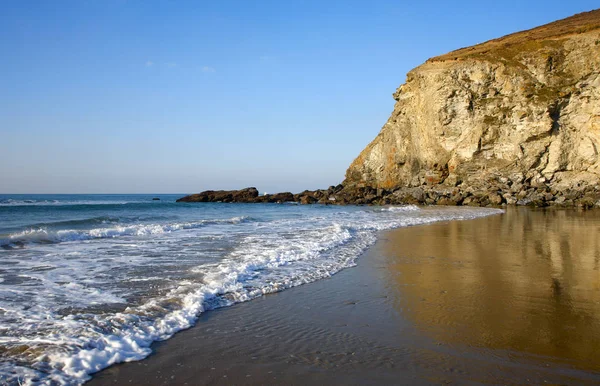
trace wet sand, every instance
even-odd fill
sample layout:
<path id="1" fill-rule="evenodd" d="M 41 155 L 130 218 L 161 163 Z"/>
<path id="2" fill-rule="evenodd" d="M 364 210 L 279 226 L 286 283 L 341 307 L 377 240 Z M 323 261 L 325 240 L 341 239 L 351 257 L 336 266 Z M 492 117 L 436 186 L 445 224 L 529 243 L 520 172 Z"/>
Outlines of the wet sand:
<path id="1" fill-rule="evenodd" d="M 507 210 L 506 214 L 479 219 L 404 228 L 382 233 L 377 243 L 359 259 L 357 267 L 344 270 L 331 278 L 201 315 L 196 326 L 154 346 L 154 354 L 143 361 L 117 365 L 95 375 L 89 385 L 139 384 L 152 385 L 247 384 L 522 384 L 600 384 L 600 264 L 600 211 L 533 210 L 519 208 Z"/>

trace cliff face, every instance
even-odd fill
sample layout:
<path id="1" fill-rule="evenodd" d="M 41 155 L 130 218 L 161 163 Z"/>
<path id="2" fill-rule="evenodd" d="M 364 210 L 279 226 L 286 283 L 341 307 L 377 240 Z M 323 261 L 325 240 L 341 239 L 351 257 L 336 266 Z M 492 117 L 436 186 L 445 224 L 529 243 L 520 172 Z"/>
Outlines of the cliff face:
<path id="1" fill-rule="evenodd" d="M 377 137 L 364 149 L 347 170 L 344 187 L 350 189 L 369 187 L 392 190 L 403 187 L 439 186 L 457 188 L 494 186 L 504 202 L 513 203 L 527 194 L 527 189 L 543 187 L 559 192 L 581 185 L 591 186 L 599 182 L 600 173 L 600 9 L 533 29 L 433 58 L 408 73 L 406 83 L 400 86 L 394 94 L 396 102 L 393 112 Z"/>

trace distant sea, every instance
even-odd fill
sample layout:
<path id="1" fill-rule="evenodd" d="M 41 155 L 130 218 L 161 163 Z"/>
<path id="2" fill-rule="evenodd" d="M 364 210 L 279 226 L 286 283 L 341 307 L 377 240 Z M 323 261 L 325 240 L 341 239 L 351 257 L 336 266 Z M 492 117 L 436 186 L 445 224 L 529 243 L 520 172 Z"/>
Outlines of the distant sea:
<path id="1" fill-rule="evenodd" d="M 80 384 L 89 379 L 91 374 L 115 363 L 142 359 L 149 355 L 151 342 L 167 339 L 178 331 L 192 326 L 200 313 L 325 278 L 354 265 L 356 260 L 375 240 L 378 231 L 432 222 L 469 219 L 500 213 L 499 209 L 401 206 L 379 207 L 266 204 L 176 203 L 177 195 L 0 195 L 0 383 Z"/>

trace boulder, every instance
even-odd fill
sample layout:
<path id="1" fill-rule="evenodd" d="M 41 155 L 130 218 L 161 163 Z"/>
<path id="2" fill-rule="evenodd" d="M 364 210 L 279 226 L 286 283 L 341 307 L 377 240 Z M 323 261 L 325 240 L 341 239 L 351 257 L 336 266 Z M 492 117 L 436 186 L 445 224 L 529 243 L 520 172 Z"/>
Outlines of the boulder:
<path id="1" fill-rule="evenodd" d="M 177 200 L 177 202 L 247 202 L 245 203 L 255 202 L 259 194 L 257 189 L 253 187 L 249 187 L 241 190 L 218 190 L 220 191 L 209 190 L 196 194 L 188 195 Z"/>

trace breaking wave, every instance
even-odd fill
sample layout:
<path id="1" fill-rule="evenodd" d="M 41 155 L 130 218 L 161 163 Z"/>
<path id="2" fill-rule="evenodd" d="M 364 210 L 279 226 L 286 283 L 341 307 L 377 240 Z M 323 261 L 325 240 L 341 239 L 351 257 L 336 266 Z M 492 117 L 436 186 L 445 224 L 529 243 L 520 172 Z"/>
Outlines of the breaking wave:
<path id="1" fill-rule="evenodd" d="M 0 239 L 0 246 L 8 247 L 15 246 L 23 247 L 25 244 L 34 243 L 45 244 L 108 238 L 114 238 L 126 236 L 141 236 L 156 235 L 173 232 L 180 230 L 193 229 L 212 224 L 237 224 L 247 221 L 252 221 L 252 218 L 242 216 L 223 220 L 204 220 L 196 222 L 189 222 L 165 224 L 140 224 L 120 226 L 106 227 L 84 230 L 67 229 L 61 230 L 50 230 L 45 227 L 38 227 L 7 235 Z M 90 224 L 118 222 L 118 219 L 104 218 L 103 217 L 78 221 L 71 221 L 51 224 L 55 226 L 58 224 Z"/>

